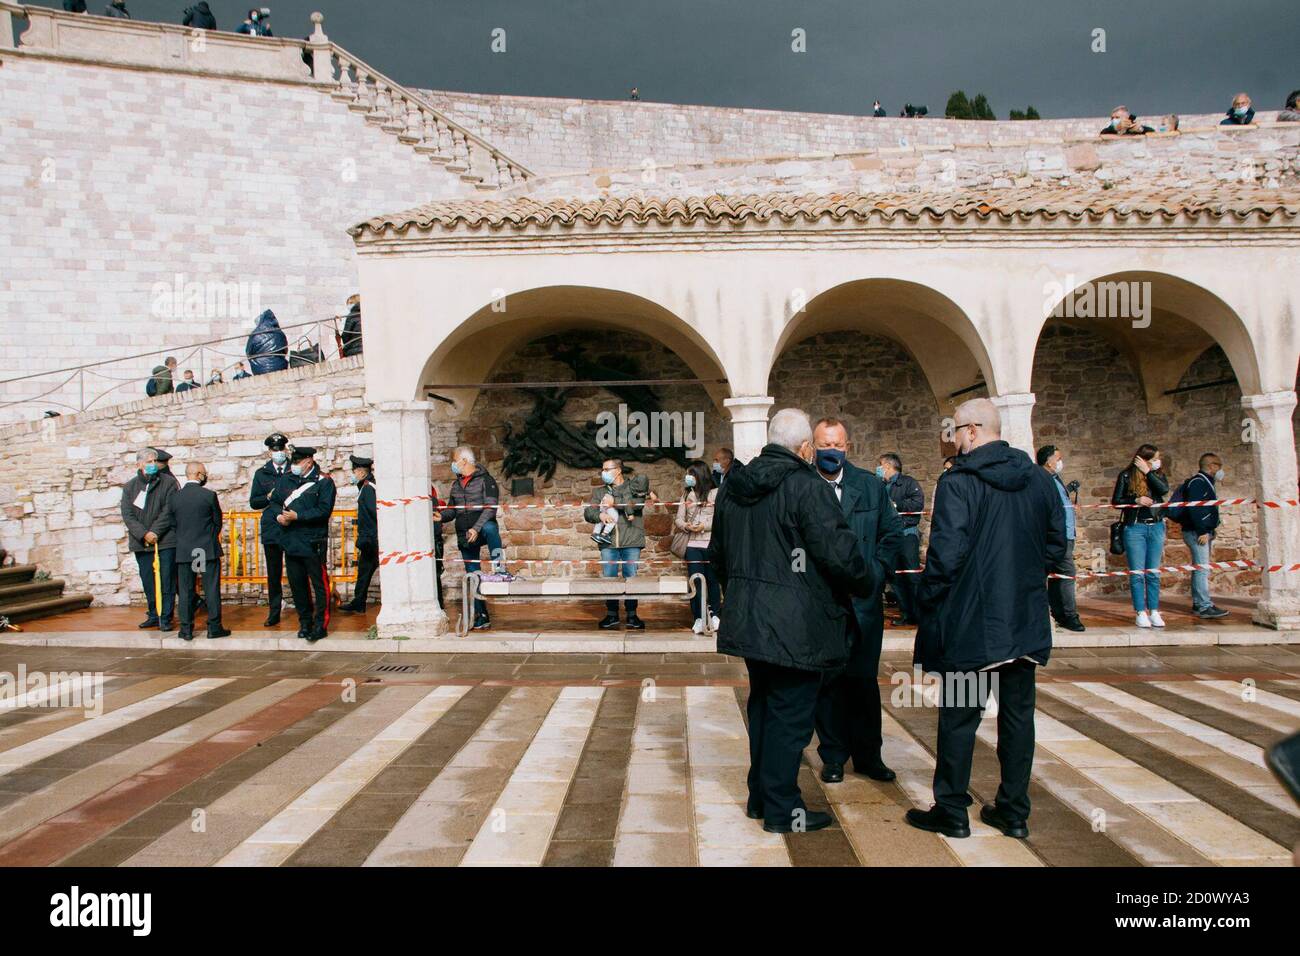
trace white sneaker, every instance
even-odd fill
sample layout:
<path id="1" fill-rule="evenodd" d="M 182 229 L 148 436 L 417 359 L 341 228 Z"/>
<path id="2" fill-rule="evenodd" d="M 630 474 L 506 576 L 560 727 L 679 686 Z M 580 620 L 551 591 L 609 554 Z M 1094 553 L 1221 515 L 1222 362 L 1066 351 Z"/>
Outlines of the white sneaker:
<path id="1" fill-rule="evenodd" d="M 696 618 L 692 628 L 694 634 L 698 635 L 703 633 L 705 628 L 705 623 L 703 618 Z"/>
<path id="2" fill-rule="evenodd" d="M 715 632 L 719 629 L 720 623 L 720 618 L 716 615 L 711 615 L 710 620 L 711 630 Z"/>
<path id="3" fill-rule="evenodd" d="M 1150 617 L 1146 611 L 1137 612 L 1136 619 L 1136 625 L 1140 628 L 1149 628 L 1153 625 Z"/>
<path id="4" fill-rule="evenodd" d="M 1165 623 L 1158 610 L 1153 610 L 1149 612 L 1150 622 L 1151 626 L 1159 628 L 1165 626 Z"/>

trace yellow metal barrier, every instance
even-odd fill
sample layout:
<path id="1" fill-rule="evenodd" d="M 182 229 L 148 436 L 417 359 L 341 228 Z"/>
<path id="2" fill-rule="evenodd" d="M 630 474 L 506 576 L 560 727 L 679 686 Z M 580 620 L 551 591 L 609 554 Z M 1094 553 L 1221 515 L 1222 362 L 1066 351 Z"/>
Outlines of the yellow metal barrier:
<path id="1" fill-rule="evenodd" d="M 265 585 L 267 581 L 264 565 L 265 555 L 260 543 L 260 528 L 261 512 L 251 511 L 224 512 L 222 535 L 223 552 L 221 580 L 223 585 Z M 329 530 L 326 561 L 331 580 L 335 582 L 356 582 L 354 558 L 357 513 L 355 509 L 339 509 L 332 514 Z"/>

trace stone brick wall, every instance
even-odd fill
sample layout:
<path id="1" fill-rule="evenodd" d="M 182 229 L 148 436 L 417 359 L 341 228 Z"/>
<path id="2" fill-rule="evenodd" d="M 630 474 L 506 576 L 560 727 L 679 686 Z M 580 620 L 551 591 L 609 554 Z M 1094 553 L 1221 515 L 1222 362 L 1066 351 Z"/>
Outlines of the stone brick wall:
<path id="1" fill-rule="evenodd" d="M 921 120 L 642 102 L 584 100 L 435 91 L 422 91 L 434 105 L 541 174 L 590 170 L 641 169 L 648 161 L 656 166 L 715 162 L 727 158 L 814 153 L 842 153 L 889 148 L 905 149 L 960 144 L 996 147 L 1001 144 L 1034 141 L 1047 144 L 1071 138 L 1094 137 L 1107 121 L 1111 104 L 1099 104 L 1097 117 L 1027 121 L 964 121 L 932 117 Z M 1222 114 L 1183 115 L 1180 126 L 1185 129 L 1217 124 Z M 1257 113 L 1259 123 L 1272 123 L 1276 112 Z"/>
<path id="2" fill-rule="evenodd" d="M 4 58 L 0 84 L 0 231 L 6 268 L 0 278 L 0 379 L 118 356 L 176 349 L 183 344 L 244 333 L 252 326 L 247 316 L 232 317 L 220 307 L 193 317 L 160 319 L 153 316 L 155 282 L 172 286 L 178 273 L 191 282 L 255 283 L 262 308 L 273 308 L 283 325 L 342 314 L 357 284 L 353 243 L 345 229 L 366 217 L 464 191 L 461 181 L 311 86 L 100 67 L 12 55 Z M 3 403 L 36 396 L 60 383 L 55 376 L 0 387 L 0 420 L 38 415 L 46 408 L 78 407 L 77 383 L 70 383 L 36 405 L 3 407 Z M 150 357 L 87 379 L 89 397 L 117 384 L 112 379 L 141 379 L 158 360 Z M 225 350 L 242 354 L 242 343 L 230 343 Z"/>

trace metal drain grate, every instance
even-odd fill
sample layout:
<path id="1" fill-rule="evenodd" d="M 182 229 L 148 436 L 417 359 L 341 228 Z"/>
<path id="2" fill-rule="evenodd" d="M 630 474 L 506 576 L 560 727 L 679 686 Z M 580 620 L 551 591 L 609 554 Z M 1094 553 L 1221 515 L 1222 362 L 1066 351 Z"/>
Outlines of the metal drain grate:
<path id="1" fill-rule="evenodd" d="M 388 674 L 413 673 L 419 670 L 420 665 L 410 664 L 387 664 L 382 663 L 372 665 L 365 671 L 368 673 L 381 673 Z"/>

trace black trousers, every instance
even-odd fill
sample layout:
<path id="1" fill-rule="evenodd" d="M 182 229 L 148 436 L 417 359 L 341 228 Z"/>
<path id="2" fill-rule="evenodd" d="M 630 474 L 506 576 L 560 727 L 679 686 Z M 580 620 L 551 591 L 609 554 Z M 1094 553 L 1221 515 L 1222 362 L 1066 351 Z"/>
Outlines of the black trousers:
<path id="1" fill-rule="evenodd" d="M 883 618 L 870 624 L 864 635 L 854 616 L 849 659 L 845 667 L 825 681 L 817 699 L 815 725 L 819 742 L 818 753 L 824 763 L 843 765 L 852 759 L 855 770 L 861 771 L 879 762 L 882 743 L 881 697 L 878 675 L 883 636 Z"/>
<path id="2" fill-rule="evenodd" d="M 935 803 L 956 818 L 965 819 L 972 800 L 968 792 L 976 735 L 983 708 L 967 691 L 977 684 L 965 678 L 984 677 L 997 700 L 997 754 L 1001 770 L 1001 782 L 995 798 L 996 807 L 1013 820 L 1027 820 L 1030 809 L 1028 791 L 1035 744 L 1034 722 L 1036 664 L 1023 660 L 1010 663 L 992 671 L 975 674 L 945 674 L 938 722 L 937 757 L 933 784 Z M 990 679 L 996 674 L 996 684 Z"/>
<path id="3" fill-rule="evenodd" d="M 357 578 L 351 603 L 354 608 L 364 609 L 367 603 L 367 597 L 373 576 L 378 567 L 379 553 L 377 540 L 356 543 L 357 567 Z"/>
<path id="4" fill-rule="evenodd" d="M 313 545 L 313 553 L 309 556 L 286 554 L 286 568 L 291 592 L 301 627 L 317 630 L 326 630 L 329 622 L 329 581 L 325 561 L 326 544 L 322 541 Z"/>
<path id="5" fill-rule="evenodd" d="M 1059 622 L 1068 622 L 1078 618 L 1075 581 L 1071 579 L 1049 578 L 1048 583 L 1049 605 L 1053 618 Z M 1076 539 L 1069 539 L 1067 543 L 1067 557 L 1063 567 L 1063 574 L 1075 575 L 1077 570 L 1074 558 Z"/>
<path id="6" fill-rule="evenodd" d="M 814 713 L 822 677 L 819 672 L 797 670 L 747 658 L 750 687 L 747 708 L 751 762 L 748 778 L 748 810 L 761 810 L 766 823 L 789 825 L 796 811 L 805 808 L 797 780 L 804 749 L 810 741 L 814 726 Z"/>
<path id="7" fill-rule="evenodd" d="M 897 601 L 900 615 L 911 621 L 918 621 L 916 591 L 920 574 L 894 574 L 891 581 Z M 907 533 L 902 536 L 902 541 L 896 559 L 895 570 L 920 568 L 920 535 Z"/>
<path id="8" fill-rule="evenodd" d="M 220 575 L 220 563 L 218 559 L 207 562 L 201 575 L 194 570 L 191 563 L 180 563 L 176 565 L 179 593 L 179 616 L 180 626 L 187 630 L 192 630 L 195 616 L 195 590 L 196 578 L 201 578 L 203 589 L 208 632 L 213 633 L 221 628 Z"/>
<path id="9" fill-rule="evenodd" d="M 153 567 L 154 559 L 154 552 L 151 547 L 147 551 L 134 552 L 143 590 L 146 598 L 148 621 L 172 621 L 177 592 L 175 554 L 175 548 L 159 549 L 158 554 L 162 601 L 163 605 L 160 610 L 157 605 Z"/>
<path id="10" fill-rule="evenodd" d="M 263 541 L 267 582 L 267 595 L 270 614 L 278 615 L 281 610 L 283 601 L 282 580 L 284 569 L 284 552 L 280 545 Z"/>

